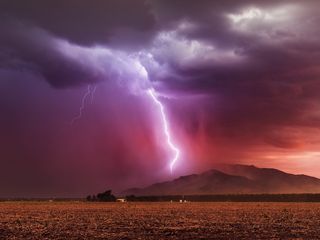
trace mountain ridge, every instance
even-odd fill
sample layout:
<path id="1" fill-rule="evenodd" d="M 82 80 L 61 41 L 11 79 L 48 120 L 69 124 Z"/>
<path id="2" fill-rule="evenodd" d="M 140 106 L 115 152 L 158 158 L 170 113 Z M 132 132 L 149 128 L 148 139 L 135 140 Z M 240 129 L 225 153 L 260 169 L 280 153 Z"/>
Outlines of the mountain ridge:
<path id="1" fill-rule="evenodd" d="M 273 168 L 259 168 L 253 165 L 232 164 L 220 164 L 222 165 L 217 165 L 212 169 L 199 174 L 192 174 L 179 177 L 170 181 L 161 182 L 150 185 L 144 188 L 132 188 L 123 192 L 123 195 L 149 196 L 154 195 L 199 195 L 222 194 L 254 194 L 309 193 L 320 193 L 320 179 L 310 176 L 302 174 L 292 174 Z"/>

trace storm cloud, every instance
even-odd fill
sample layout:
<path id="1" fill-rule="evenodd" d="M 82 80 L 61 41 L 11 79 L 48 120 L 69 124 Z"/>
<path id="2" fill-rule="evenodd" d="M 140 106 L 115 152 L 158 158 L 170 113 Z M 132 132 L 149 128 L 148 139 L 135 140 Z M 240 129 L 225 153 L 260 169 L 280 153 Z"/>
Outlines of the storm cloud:
<path id="1" fill-rule="evenodd" d="M 59 161 L 48 157 L 58 169 L 66 162 L 71 176 L 78 180 L 81 170 L 72 172 L 73 158 L 80 159 L 85 168 L 90 165 L 89 155 L 81 154 L 81 151 L 93 152 L 96 160 L 108 155 L 105 161 L 94 161 L 93 173 L 102 168 L 109 169 L 107 181 L 113 184 L 124 178 L 126 182 L 116 187 L 126 187 L 131 183 L 144 184 L 167 176 L 161 171 L 157 171 L 166 158 L 152 108 L 145 95 L 145 90 L 151 87 L 155 88 L 165 104 L 176 140 L 182 149 L 182 158 L 176 174 L 198 171 L 209 168 L 218 162 L 240 162 L 279 168 L 290 171 L 317 174 L 312 170 L 319 166 L 316 159 L 320 144 L 319 134 L 320 122 L 319 102 L 320 78 L 320 17 L 316 10 L 320 7 L 318 1 L 276 1 L 144 0 L 44 1 L 36 0 L 26 1 L 6 0 L 0 2 L 0 76 L 3 92 L 0 96 L 1 100 L 2 129 L 6 129 L 0 140 L 13 149 L 17 142 L 26 141 L 27 136 L 20 132 L 37 130 L 44 139 L 52 139 L 52 148 L 40 154 L 42 159 L 56 147 Z M 58 130 L 57 122 L 72 117 L 72 110 L 76 108 L 87 85 L 98 86 L 96 104 L 86 105 L 91 115 L 85 115 L 77 132 L 79 141 L 72 137 L 65 137 L 73 148 L 78 150 L 72 153 L 58 143 L 60 138 L 49 131 L 45 131 L 35 124 L 26 124 L 11 112 L 21 112 L 27 101 L 36 102 L 20 96 L 33 96 L 41 91 L 43 105 L 33 105 L 36 111 L 43 111 L 47 105 L 56 109 L 55 114 L 48 111 L 38 118 Z M 88 138 L 90 125 L 98 123 L 94 130 L 99 136 L 93 141 L 97 144 L 84 144 Z M 30 161 L 7 152 L 0 156 L 16 163 Z M 27 142 L 23 148 L 17 147 L 17 151 L 29 152 L 39 140 Z M 53 192 L 60 188 L 54 183 L 60 173 L 52 173 Z M 100 176 L 88 184 L 88 189 L 104 178 Z M 34 160 L 29 165 L 40 166 L 39 161 Z M 8 91 L 17 98 L 26 101 L 13 100 Z M 144 172 L 143 182 L 136 179 Z M 149 165 L 150 161 L 155 163 L 156 169 Z M 19 188 L 19 183 L 14 183 L 12 188 Z M 30 153 L 32 159 L 41 158 Z M 22 85 L 26 86 L 25 91 L 19 90 Z M 99 131 L 105 132 L 106 136 L 100 136 Z M 19 127 L 20 131 L 7 131 Z M 71 133 L 64 130 L 63 137 Z M 63 100 L 59 99 L 61 93 Z"/>

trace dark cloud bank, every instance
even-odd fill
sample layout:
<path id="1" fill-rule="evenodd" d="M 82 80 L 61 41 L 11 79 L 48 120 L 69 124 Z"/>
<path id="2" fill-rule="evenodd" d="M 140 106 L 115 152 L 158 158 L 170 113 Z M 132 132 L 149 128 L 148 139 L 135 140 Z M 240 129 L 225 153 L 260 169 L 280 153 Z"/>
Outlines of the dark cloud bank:
<path id="1" fill-rule="evenodd" d="M 22 1 L 2 0 L 0 4 L 0 79 L 1 83 L 0 118 L 1 143 L 0 160 L 0 196 L 16 196 L 20 194 L 74 196 L 111 186 L 119 189 L 135 185 L 142 185 L 167 177 L 165 147 L 161 146 L 154 119 L 150 114 L 153 110 L 143 94 L 146 87 L 154 86 L 163 97 L 177 141 L 182 147 L 183 155 L 175 174 L 191 172 L 209 168 L 217 162 L 242 162 L 316 174 L 319 144 L 320 110 L 320 57 L 318 1 L 212 1 L 176 0 L 146 1 L 139 0 L 43 1 L 38 0 Z M 77 110 L 83 93 L 88 84 L 97 85 L 98 89 L 92 105 L 88 101 L 85 115 L 74 127 L 67 124 Z"/>

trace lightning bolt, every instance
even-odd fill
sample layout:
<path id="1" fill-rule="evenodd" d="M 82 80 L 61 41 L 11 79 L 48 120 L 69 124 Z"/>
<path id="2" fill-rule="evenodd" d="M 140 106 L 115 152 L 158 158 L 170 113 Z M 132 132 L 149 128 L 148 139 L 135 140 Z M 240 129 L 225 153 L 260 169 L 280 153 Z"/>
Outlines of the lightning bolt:
<path id="1" fill-rule="evenodd" d="M 180 151 L 177 146 L 173 143 L 170 132 L 168 124 L 168 122 L 163 104 L 161 103 L 157 97 L 155 90 L 152 88 L 150 89 L 148 89 L 147 92 L 150 97 L 159 108 L 161 115 L 163 124 L 163 128 L 165 135 L 167 139 L 167 143 L 170 148 L 174 154 L 174 155 L 170 163 L 170 169 L 171 173 L 173 172 L 173 168 L 179 157 L 180 153 Z"/>
<path id="2" fill-rule="evenodd" d="M 93 103 L 94 97 L 95 91 L 96 93 L 97 86 L 94 86 L 91 92 L 91 105 Z"/>
<path id="3" fill-rule="evenodd" d="M 85 106 L 86 100 L 90 95 L 91 93 L 91 99 L 93 102 L 93 96 L 94 92 L 91 90 L 91 86 L 89 85 L 88 84 L 87 90 L 84 95 L 82 99 L 81 104 L 79 111 L 79 114 L 75 117 L 72 119 L 71 124 L 71 125 L 75 125 L 73 124 L 82 117 L 84 109 L 85 109 Z M 95 86 L 94 90 L 95 92 L 95 88 L 96 88 Z"/>

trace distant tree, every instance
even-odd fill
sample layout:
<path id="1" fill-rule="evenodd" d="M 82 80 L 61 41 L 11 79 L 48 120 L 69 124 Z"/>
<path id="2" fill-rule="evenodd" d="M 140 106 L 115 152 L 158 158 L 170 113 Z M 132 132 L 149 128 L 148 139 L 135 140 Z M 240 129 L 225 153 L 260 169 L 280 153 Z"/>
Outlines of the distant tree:
<path id="1" fill-rule="evenodd" d="M 88 195 L 86 198 L 87 201 L 93 201 L 91 195 Z"/>
<path id="2" fill-rule="evenodd" d="M 113 195 L 112 194 L 112 190 L 108 190 L 102 193 L 98 193 L 97 195 L 97 199 L 98 201 L 107 202 L 114 202 L 116 201 L 116 197 Z"/>
<path id="3" fill-rule="evenodd" d="M 92 201 L 97 201 L 97 199 L 96 195 L 93 195 L 92 197 Z"/>

